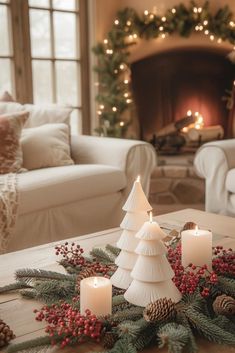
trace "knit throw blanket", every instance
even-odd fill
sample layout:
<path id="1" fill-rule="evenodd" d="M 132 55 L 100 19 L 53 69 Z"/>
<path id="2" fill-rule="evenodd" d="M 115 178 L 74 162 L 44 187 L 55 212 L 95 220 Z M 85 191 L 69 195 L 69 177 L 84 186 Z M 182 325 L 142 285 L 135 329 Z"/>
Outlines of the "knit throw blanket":
<path id="1" fill-rule="evenodd" d="M 19 197 L 17 187 L 17 174 L 13 173 L 3 175 L 0 181 L 0 254 L 6 252 L 16 221 L 18 206 L 18 199 Z"/>

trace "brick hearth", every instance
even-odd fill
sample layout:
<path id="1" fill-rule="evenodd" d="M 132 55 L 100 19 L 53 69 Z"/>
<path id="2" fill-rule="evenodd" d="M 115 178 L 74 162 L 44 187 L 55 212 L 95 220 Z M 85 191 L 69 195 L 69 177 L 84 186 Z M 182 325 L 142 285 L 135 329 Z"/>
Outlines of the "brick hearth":
<path id="1" fill-rule="evenodd" d="M 158 156 L 158 165 L 152 174 L 150 188 L 150 201 L 153 206 L 155 213 L 159 213 L 177 210 L 182 208 L 189 207 L 204 209 L 205 190 L 204 179 L 199 178 L 196 174 L 194 169 L 193 162 L 194 154 L 184 154 L 186 155 L 168 156 Z"/>

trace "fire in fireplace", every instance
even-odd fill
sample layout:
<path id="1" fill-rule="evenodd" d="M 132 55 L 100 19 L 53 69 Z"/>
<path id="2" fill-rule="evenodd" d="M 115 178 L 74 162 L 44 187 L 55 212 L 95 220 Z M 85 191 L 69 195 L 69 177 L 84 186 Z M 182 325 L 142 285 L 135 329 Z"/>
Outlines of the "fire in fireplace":
<path id="1" fill-rule="evenodd" d="M 235 76 L 235 65 L 231 63 L 227 57 L 227 52 L 223 49 L 215 50 L 204 48 L 179 48 L 154 55 L 132 64 L 131 68 L 132 76 L 133 95 L 136 103 L 138 119 L 140 126 L 140 137 L 145 140 L 150 141 L 154 135 L 158 136 L 162 129 L 171 124 L 180 120 L 186 116 L 195 115 L 196 119 L 193 126 L 187 126 L 180 132 L 187 133 L 191 133 L 191 136 L 201 136 L 201 141 L 206 140 L 206 136 L 213 135 L 214 138 L 223 137 L 223 130 L 227 135 L 227 128 L 229 112 L 226 108 L 226 104 L 222 99 L 228 89 L 232 88 L 233 83 Z"/>

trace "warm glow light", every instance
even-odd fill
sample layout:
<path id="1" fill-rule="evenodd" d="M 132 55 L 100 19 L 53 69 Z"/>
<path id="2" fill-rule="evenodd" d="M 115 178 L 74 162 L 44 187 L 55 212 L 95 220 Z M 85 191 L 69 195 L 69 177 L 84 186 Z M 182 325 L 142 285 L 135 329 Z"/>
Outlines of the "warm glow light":
<path id="1" fill-rule="evenodd" d="M 138 37 L 138 36 L 135 32 L 133 35 L 134 40 L 135 39 L 139 38 Z"/>
<path id="2" fill-rule="evenodd" d="M 199 116 L 199 112 L 195 112 L 195 116 Z"/>
<path id="3" fill-rule="evenodd" d="M 222 39 L 220 37 L 217 41 L 218 44 L 222 43 Z"/>
<path id="4" fill-rule="evenodd" d="M 126 98 L 130 95 L 128 93 L 124 93 L 124 97 Z"/>
<path id="5" fill-rule="evenodd" d="M 146 17 L 149 13 L 149 11 L 147 10 L 146 11 L 145 9 L 144 14 Z"/>
<path id="6" fill-rule="evenodd" d="M 124 64 L 120 64 L 120 66 L 119 66 L 122 71 L 125 67 L 125 65 Z"/>
<path id="7" fill-rule="evenodd" d="M 193 9 L 194 14 L 195 13 L 199 12 L 198 11 L 198 10 L 195 6 Z"/>
<path id="8" fill-rule="evenodd" d="M 213 41 L 214 39 L 214 35 L 210 35 L 210 40 Z"/>
<path id="9" fill-rule="evenodd" d="M 95 277 L 93 282 L 93 286 L 96 287 L 98 286 L 98 281 L 97 277 Z"/>
<path id="10" fill-rule="evenodd" d="M 161 36 L 163 39 L 167 36 L 163 33 Z"/>
<path id="11" fill-rule="evenodd" d="M 200 6 L 198 9 L 198 13 L 201 13 L 202 12 L 202 8 Z"/>
<path id="12" fill-rule="evenodd" d="M 103 44 L 108 44 L 108 40 L 106 39 L 105 38 L 103 42 L 105 43 Z"/>
<path id="13" fill-rule="evenodd" d="M 113 50 L 111 49 L 107 49 L 106 52 L 108 55 L 112 55 L 113 54 Z"/>
<path id="14" fill-rule="evenodd" d="M 173 7 L 171 11 L 174 15 L 176 13 L 176 9 L 174 8 Z"/>
<path id="15" fill-rule="evenodd" d="M 140 182 L 140 175 L 138 175 L 136 181 L 136 182 Z"/>
<path id="16" fill-rule="evenodd" d="M 198 233 L 198 225 L 196 225 L 195 228 L 195 234 L 197 237 Z"/>
<path id="17" fill-rule="evenodd" d="M 122 120 L 119 125 L 121 126 L 119 127 L 123 127 L 124 126 L 124 122 Z"/>
<path id="18" fill-rule="evenodd" d="M 204 31 L 205 35 L 208 35 L 210 33 L 208 32 L 210 31 L 206 30 Z"/>
<path id="19" fill-rule="evenodd" d="M 127 99 L 126 102 L 127 104 L 128 102 L 128 104 L 132 102 L 132 100 L 131 99 Z"/>
<path id="20" fill-rule="evenodd" d="M 205 19 L 203 22 L 203 26 L 204 24 L 206 26 L 208 23 L 207 19 L 206 21 Z"/>
<path id="21" fill-rule="evenodd" d="M 117 109 L 114 105 L 114 107 L 112 107 L 112 109 L 115 113 L 117 110 Z"/>
<path id="22" fill-rule="evenodd" d="M 188 131 L 188 127 L 184 127 L 182 130 L 183 133 L 187 133 Z"/>
<path id="23" fill-rule="evenodd" d="M 101 115 L 103 113 L 99 110 L 97 111 L 98 115 Z"/>
<path id="24" fill-rule="evenodd" d="M 100 109 L 104 110 L 102 109 L 104 109 L 104 105 L 100 105 Z"/>
<path id="25" fill-rule="evenodd" d="M 127 26 L 131 26 L 131 24 L 132 24 L 130 20 L 129 20 L 126 22 Z"/>
<path id="26" fill-rule="evenodd" d="M 192 115 L 192 111 L 190 110 L 187 111 L 187 116 L 191 116 Z"/>
<path id="27" fill-rule="evenodd" d="M 124 81 L 124 84 L 128 84 L 129 82 L 126 78 Z"/>
<path id="28" fill-rule="evenodd" d="M 152 211 L 150 211 L 149 214 L 149 220 L 151 224 L 153 221 L 152 215 Z"/>
<path id="29" fill-rule="evenodd" d="M 149 18 L 150 16 L 150 19 L 154 19 L 154 14 L 150 14 Z"/>
<path id="30" fill-rule="evenodd" d="M 165 16 L 161 18 L 162 22 L 166 22 L 166 17 Z"/>
<path id="31" fill-rule="evenodd" d="M 117 25 L 119 24 L 119 20 L 116 19 L 114 22 L 116 26 Z"/>
<path id="32" fill-rule="evenodd" d="M 161 26 L 159 28 L 160 31 L 163 31 L 164 28 Z"/>

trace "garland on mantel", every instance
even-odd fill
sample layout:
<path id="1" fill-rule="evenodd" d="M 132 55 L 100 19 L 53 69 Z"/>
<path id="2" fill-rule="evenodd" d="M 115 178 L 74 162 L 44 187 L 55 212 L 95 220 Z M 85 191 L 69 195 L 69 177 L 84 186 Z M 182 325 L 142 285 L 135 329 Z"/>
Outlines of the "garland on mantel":
<path id="1" fill-rule="evenodd" d="M 186 270 L 181 265 L 181 250 L 179 233 L 173 231 L 174 235 L 168 243 L 168 259 L 175 273 L 174 282 L 183 295 L 181 301 L 176 304 L 165 298 L 160 299 L 153 303 L 148 304 L 146 308 L 137 307 L 129 303 L 124 299 L 123 290 L 113 287 L 113 296 L 112 315 L 104 317 L 97 317 L 87 310 L 85 315 L 80 315 L 79 308 L 80 281 L 84 278 L 99 275 L 110 277 L 116 269 L 114 261 L 120 250 L 112 245 L 107 245 L 105 249 L 96 248 L 92 250 L 90 257 L 84 257 L 82 248 L 78 245 L 65 243 L 56 247 L 56 254 L 63 257 L 59 262 L 66 270 L 66 274 L 44 270 L 26 269 L 16 271 L 16 283 L 0 288 L 0 293 L 18 290 L 24 298 L 37 299 L 45 303 L 41 310 L 35 310 L 37 321 L 46 321 L 45 336 L 34 339 L 18 344 L 10 344 L 7 350 L 8 353 L 25 351 L 32 352 L 40 352 L 51 345 L 59 345 L 60 347 L 80 345 L 88 341 L 100 342 L 108 353 L 134 353 L 150 346 L 167 347 L 169 353 L 181 353 L 185 348 L 188 353 L 197 351 L 196 336 L 198 334 L 208 340 L 220 344 L 235 345 L 235 254 L 232 249 L 224 250 L 220 245 L 213 249 L 213 271 L 211 272 L 204 266 L 196 268 L 192 263 Z"/>
<path id="2" fill-rule="evenodd" d="M 182 37 L 188 37 L 194 33 L 200 33 L 208 37 L 209 40 L 217 42 L 218 45 L 224 41 L 230 42 L 233 47 L 235 43 L 235 23 L 233 19 L 233 14 L 228 6 L 220 7 L 214 15 L 209 8 L 209 1 L 206 1 L 203 6 L 198 6 L 193 0 L 189 6 L 181 4 L 167 10 L 164 15 L 158 15 L 155 8 L 151 11 L 145 10 L 143 15 L 139 16 L 135 10 L 130 7 L 118 12 L 111 29 L 102 43 L 98 43 L 93 50 L 98 59 L 98 63 L 94 70 L 98 73 L 98 80 L 97 84 L 99 92 L 96 97 L 98 104 L 98 108 L 97 112 L 99 120 L 99 125 L 96 131 L 101 135 L 105 136 L 124 137 L 130 123 L 130 119 L 125 119 L 124 112 L 133 109 L 134 105 L 131 90 L 130 64 L 128 63 L 129 51 L 129 47 L 136 44 L 139 38 L 143 39 L 160 38 L 162 41 L 166 37 L 173 34 L 177 34 Z M 234 51 L 230 55 L 231 60 L 234 60 L 235 56 Z"/>

